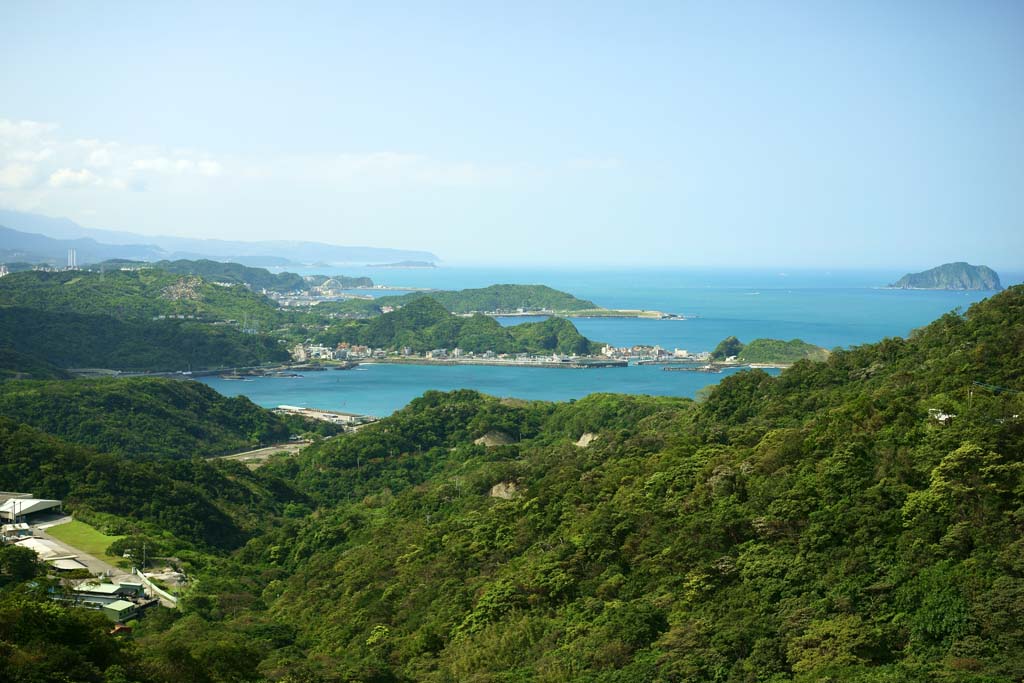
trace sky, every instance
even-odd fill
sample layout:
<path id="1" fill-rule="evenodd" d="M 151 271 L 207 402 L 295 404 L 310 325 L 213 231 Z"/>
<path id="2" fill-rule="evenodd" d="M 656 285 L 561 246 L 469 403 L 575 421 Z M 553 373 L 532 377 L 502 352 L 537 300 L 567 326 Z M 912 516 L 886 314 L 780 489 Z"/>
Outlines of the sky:
<path id="1" fill-rule="evenodd" d="M 86 226 L 142 233 L 234 239 L 295 239 L 432 251 L 449 264 L 564 264 L 923 268 L 953 260 L 1024 270 L 1024 2 L 657 2 L 373 3 L 46 2 L 0 2 L 0 207 L 71 218 Z"/>

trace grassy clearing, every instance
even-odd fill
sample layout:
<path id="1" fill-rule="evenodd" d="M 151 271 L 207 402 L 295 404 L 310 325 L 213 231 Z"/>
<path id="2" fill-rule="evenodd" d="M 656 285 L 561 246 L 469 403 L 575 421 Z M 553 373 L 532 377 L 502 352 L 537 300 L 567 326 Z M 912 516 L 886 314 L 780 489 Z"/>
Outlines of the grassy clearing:
<path id="1" fill-rule="evenodd" d="M 113 557 L 106 554 L 106 549 L 114 542 L 124 537 L 122 536 L 110 536 L 83 522 L 74 519 L 72 522 L 52 527 L 46 530 L 49 534 L 73 547 L 98 558 L 109 558 Z"/>

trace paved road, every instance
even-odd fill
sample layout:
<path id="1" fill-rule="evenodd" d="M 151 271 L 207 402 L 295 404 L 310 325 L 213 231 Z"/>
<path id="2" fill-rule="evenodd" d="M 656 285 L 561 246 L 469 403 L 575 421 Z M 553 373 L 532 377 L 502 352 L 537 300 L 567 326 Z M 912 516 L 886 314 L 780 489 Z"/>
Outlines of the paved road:
<path id="1" fill-rule="evenodd" d="M 293 455 L 310 443 L 306 442 L 290 442 L 290 443 L 274 445 L 246 452 L 223 456 L 217 456 L 217 458 L 231 460 L 235 460 L 241 462 L 251 469 L 255 469 L 266 463 L 267 460 L 273 455 L 281 453 L 285 453 Z"/>

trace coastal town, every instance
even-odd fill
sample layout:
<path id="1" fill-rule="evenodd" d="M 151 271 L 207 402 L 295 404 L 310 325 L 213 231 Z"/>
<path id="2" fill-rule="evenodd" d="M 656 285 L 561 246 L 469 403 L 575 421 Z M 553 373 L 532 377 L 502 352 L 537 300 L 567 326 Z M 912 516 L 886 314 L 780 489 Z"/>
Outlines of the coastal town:
<path id="1" fill-rule="evenodd" d="M 604 346 L 599 355 L 528 354 L 524 353 L 513 354 L 488 351 L 477 353 L 456 348 L 439 348 L 416 354 L 409 346 L 398 350 L 391 350 L 341 342 L 335 347 L 311 344 L 296 344 L 290 351 L 293 361 L 300 363 L 319 361 L 339 361 L 351 363 L 380 362 L 439 364 L 479 364 L 582 368 L 611 367 L 624 367 L 630 364 L 675 363 L 707 363 L 711 358 L 710 352 L 691 353 L 684 349 L 667 350 L 657 345 L 639 345 L 624 347 Z"/>

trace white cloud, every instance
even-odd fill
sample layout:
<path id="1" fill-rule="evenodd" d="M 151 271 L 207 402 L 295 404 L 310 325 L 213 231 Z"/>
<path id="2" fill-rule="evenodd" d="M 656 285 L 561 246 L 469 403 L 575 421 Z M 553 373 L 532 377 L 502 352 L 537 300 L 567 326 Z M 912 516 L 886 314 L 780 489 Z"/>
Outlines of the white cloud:
<path id="1" fill-rule="evenodd" d="M 19 121 L 15 121 L 7 119 L 0 119 L 0 140 L 5 141 L 22 141 L 34 139 L 54 130 L 57 128 L 56 124 L 39 122 L 26 120 Z"/>
<path id="2" fill-rule="evenodd" d="M 159 173 L 173 175 L 182 175 L 193 174 L 210 177 L 220 175 L 224 168 L 218 162 L 207 159 L 196 160 L 184 158 L 169 158 L 161 155 L 160 157 L 138 159 L 132 162 L 131 167 L 135 171 Z"/>
<path id="3" fill-rule="evenodd" d="M 19 163 L 12 163 L 0 168 L 0 187 L 11 188 L 19 188 L 28 186 L 33 180 L 35 175 L 33 167 L 27 164 Z"/>
<path id="4" fill-rule="evenodd" d="M 156 189 L 173 187 L 191 192 L 225 173 L 225 165 L 203 153 L 191 150 L 163 150 L 154 146 L 123 145 L 117 142 L 94 139 L 62 139 L 58 125 L 42 122 L 0 118 L 0 188 L 5 191 L 3 199 L 13 204 L 44 203 L 56 193 L 72 189 L 95 188 L 111 191 Z"/>
<path id="5" fill-rule="evenodd" d="M 69 168 L 61 168 L 50 175 L 48 182 L 50 186 L 55 188 L 68 187 L 77 187 L 95 184 L 99 184 L 101 180 L 98 176 L 88 169 L 82 169 L 76 170 Z"/>
<path id="6" fill-rule="evenodd" d="M 102 168 L 111 166 L 113 162 L 113 156 L 109 148 L 103 147 L 99 147 L 90 151 L 90 152 L 87 158 L 88 165 L 97 168 Z"/>
<path id="7" fill-rule="evenodd" d="M 200 160 L 196 165 L 198 172 L 202 175 L 214 177 L 221 174 L 223 170 L 222 166 L 218 162 L 209 160 Z"/>

